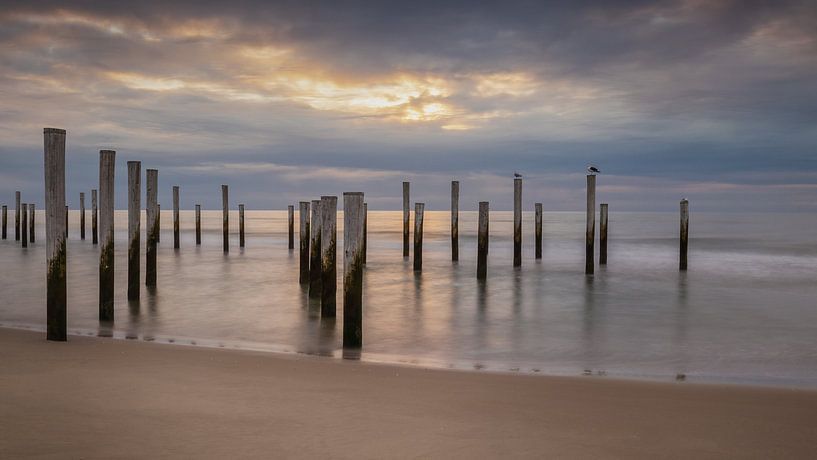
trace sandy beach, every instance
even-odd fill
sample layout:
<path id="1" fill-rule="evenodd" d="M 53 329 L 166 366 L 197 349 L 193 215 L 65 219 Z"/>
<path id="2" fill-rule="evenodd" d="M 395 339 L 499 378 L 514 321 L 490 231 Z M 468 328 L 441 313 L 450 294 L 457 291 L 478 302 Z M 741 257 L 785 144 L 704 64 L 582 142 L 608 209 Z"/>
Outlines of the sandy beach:
<path id="1" fill-rule="evenodd" d="M 475 457 L 646 458 L 814 458 L 817 454 L 817 392 L 808 390 L 629 381 L 595 377 L 571 378 L 438 370 L 364 363 L 316 357 L 202 348 L 73 336 L 68 343 L 46 342 L 42 333 L 0 328 L 0 456 L 7 458 L 263 458 L 326 457 L 338 458 Z"/>

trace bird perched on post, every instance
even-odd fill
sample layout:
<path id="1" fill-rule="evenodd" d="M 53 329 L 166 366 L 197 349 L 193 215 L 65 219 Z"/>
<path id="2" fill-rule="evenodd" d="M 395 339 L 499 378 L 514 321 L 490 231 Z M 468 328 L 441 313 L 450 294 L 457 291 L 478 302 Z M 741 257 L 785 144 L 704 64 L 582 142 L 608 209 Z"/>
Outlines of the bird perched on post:
<path id="1" fill-rule="evenodd" d="M 600 170 L 595 166 L 591 164 L 592 165 L 588 165 L 587 170 L 588 173 L 592 175 L 595 175 L 600 173 Z"/>
<path id="2" fill-rule="evenodd" d="M 513 174 L 514 178 L 517 178 L 521 179 L 522 177 L 522 175 L 517 172 L 513 172 L 515 173 Z"/>

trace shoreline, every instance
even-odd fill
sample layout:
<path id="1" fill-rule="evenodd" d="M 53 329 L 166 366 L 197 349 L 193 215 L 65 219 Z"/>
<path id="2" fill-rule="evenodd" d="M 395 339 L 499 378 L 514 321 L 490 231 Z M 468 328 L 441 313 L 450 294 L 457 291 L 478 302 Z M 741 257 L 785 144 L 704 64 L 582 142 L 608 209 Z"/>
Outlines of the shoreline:
<path id="1" fill-rule="evenodd" d="M 817 455 L 817 391 L 732 385 L 680 384 L 628 380 L 450 371 L 409 366 L 316 358 L 308 355 L 183 346 L 171 348 L 158 343 L 76 336 L 66 343 L 47 342 L 40 333 L 0 327 L 0 418 L 3 422 L 0 450 L 12 459 L 30 456 L 84 458 L 187 457 L 404 457 L 415 456 L 442 457 L 670 457 L 812 457 Z"/>

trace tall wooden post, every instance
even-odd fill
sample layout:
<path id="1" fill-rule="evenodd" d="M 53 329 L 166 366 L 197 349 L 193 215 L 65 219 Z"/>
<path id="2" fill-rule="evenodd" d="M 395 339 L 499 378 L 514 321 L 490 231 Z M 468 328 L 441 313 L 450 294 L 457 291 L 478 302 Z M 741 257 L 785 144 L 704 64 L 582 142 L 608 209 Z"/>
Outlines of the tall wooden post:
<path id="1" fill-rule="evenodd" d="M 600 245 L 599 262 L 600 265 L 607 265 L 607 245 L 608 223 L 608 204 L 602 203 L 600 206 L 600 228 L 599 241 Z"/>
<path id="2" fill-rule="evenodd" d="M 140 298 L 140 268 L 141 230 L 141 161 L 127 161 L 128 177 L 128 283 L 127 296 L 129 300 L 135 300 Z"/>
<path id="3" fill-rule="evenodd" d="M 459 181 L 452 181 L 451 184 L 451 253 L 452 261 L 458 261 L 459 248 L 458 239 L 459 189 Z"/>
<path id="4" fill-rule="evenodd" d="M 299 278 L 299 283 L 304 284 L 309 282 L 310 274 L 309 260 L 310 240 L 310 203 L 302 200 L 299 204 Z"/>
<path id="5" fill-rule="evenodd" d="M 343 348 L 360 348 L 362 344 L 362 300 L 363 278 L 363 248 L 365 239 L 363 227 L 365 220 L 365 205 L 363 201 L 365 195 L 361 192 L 345 192 L 344 197 L 344 245 L 343 288 L 344 292 L 343 315 Z"/>
<path id="6" fill-rule="evenodd" d="M 200 204 L 195 204 L 195 223 L 196 229 L 195 231 L 196 235 L 196 245 L 201 245 L 201 208 Z"/>
<path id="7" fill-rule="evenodd" d="M 15 241 L 20 241 L 20 225 L 21 203 L 21 192 L 16 190 L 15 195 L 15 200 L 16 204 L 15 213 Z"/>
<path id="8" fill-rule="evenodd" d="M 687 199 L 683 199 L 680 203 L 680 241 L 679 264 L 679 268 L 682 272 L 687 270 L 688 244 L 689 218 L 689 203 Z"/>
<path id="9" fill-rule="evenodd" d="M 244 211 L 245 209 L 244 204 L 239 204 L 239 244 L 241 248 L 245 248 L 245 233 L 244 228 L 245 222 Z"/>
<path id="10" fill-rule="evenodd" d="M 85 240 L 85 193 L 80 191 L 80 234 L 81 240 Z"/>
<path id="11" fill-rule="evenodd" d="M 410 200 L 410 182 L 403 182 L 403 257 L 405 258 L 409 257 L 409 242 Z"/>
<path id="12" fill-rule="evenodd" d="M 487 261 L 489 242 L 489 202 L 479 202 L 478 233 L 477 275 L 477 279 L 483 281 L 487 278 Z"/>
<path id="13" fill-rule="evenodd" d="M 115 173 L 115 151 L 109 150 L 100 150 L 99 180 L 100 202 L 100 251 L 99 274 L 99 321 L 114 321 L 114 272 L 115 268 L 114 247 L 114 209 Z"/>
<path id="14" fill-rule="evenodd" d="M 415 203 L 414 248 L 414 254 L 413 267 L 414 271 L 422 271 L 422 257 L 423 231 L 424 203 Z"/>
<path id="15" fill-rule="evenodd" d="M 585 274 L 594 274 L 594 252 L 595 230 L 595 175 L 589 174 L 587 177 L 587 197 L 586 220 L 586 259 Z"/>
<path id="16" fill-rule="evenodd" d="M 21 203 L 21 244 L 22 248 L 27 248 L 28 244 L 28 224 L 27 226 L 28 218 L 28 203 Z"/>
<path id="17" fill-rule="evenodd" d="M 91 221 L 92 219 L 92 244 L 98 244 L 98 211 L 97 190 L 93 189 L 91 192 L 92 212 Z"/>
<path id="18" fill-rule="evenodd" d="M 288 205 L 287 209 L 288 221 L 288 249 L 294 249 L 294 205 Z"/>
<path id="19" fill-rule="evenodd" d="M 159 212 L 157 200 L 158 196 L 158 170 L 154 169 L 146 169 L 146 269 L 145 286 L 156 286 L 157 280 L 157 248 L 159 228 L 158 213 Z"/>
<path id="20" fill-rule="evenodd" d="M 362 262 L 365 266 L 367 262 L 367 243 L 368 237 L 367 233 L 368 217 L 368 212 L 367 203 L 363 202 L 363 208 L 364 218 L 363 225 Z"/>
<path id="21" fill-rule="evenodd" d="M 336 292 L 337 282 L 336 277 L 337 273 L 336 266 L 337 210 L 337 196 L 321 196 L 321 227 L 320 231 L 321 235 L 321 303 L 321 317 L 336 317 Z"/>
<path id="22" fill-rule="evenodd" d="M 31 244 L 35 242 L 35 204 L 30 202 L 29 207 L 29 217 L 30 221 L 29 225 L 30 237 L 29 239 Z"/>
<path id="23" fill-rule="evenodd" d="M 321 288 L 322 266 L 321 254 L 322 249 L 321 244 L 321 227 L 322 225 L 321 200 L 312 200 L 311 205 L 311 222 L 309 248 L 310 253 L 309 264 L 309 285 L 308 294 L 311 299 L 320 299 L 322 294 Z"/>
<path id="24" fill-rule="evenodd" d="M 229 251 L 229 212 L 228 189 L 228 185 L 222 185 L 221 188 L 222 192 L 223 212 L 223 223 L 222 227 L 223 239 L 223 252 L 228 253 Z"/>
<path id="25" fill-rule="evenodd" d="M 66 266 L 65 209 L 65 144 L 66 130 L 51 128 L 44 128 L 44 164 L 47 276 L 47 340 L 60 341 L 67 341 L 67 299 Z"/>
<path id="26" fill-rule="evenodd" d="M 541 259 L 542 257 L 542 203 L 535 203 L 535 259 Z"/>
<path id="27" fill-rule="evenodd" d="M 522 250 L 522 179 L 517 177 L 514 181 L 514 247 L 513 266 L 517 267 L 521 266 L 522 260 L 521 254 Z"/>
<path id="28" fill-rule="evenodd" d="M 3 240 L 7 239 L 7 216 L 8 214 L 7 205 L 2 205 L 2 238 Z"/>
<path id="29" fill-rule="evenodd" d="M 173 186 L 172 190 L 173 196 L 173 221 L 174 243 L 174 249 L 180 249 L 180 236 L 179 213 L 179 186 Z"/>

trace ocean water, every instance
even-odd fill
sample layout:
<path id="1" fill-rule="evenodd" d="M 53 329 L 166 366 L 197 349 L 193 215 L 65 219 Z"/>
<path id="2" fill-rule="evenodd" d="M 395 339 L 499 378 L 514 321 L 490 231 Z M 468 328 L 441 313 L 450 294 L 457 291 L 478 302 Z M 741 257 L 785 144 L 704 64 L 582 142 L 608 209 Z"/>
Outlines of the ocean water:
<path id="1" fill-rule="evenodd" d="M 802 214 L 691 214 L 689 272 L 678 272 L 678 215 L 674 213 L 610 213 L 609 265 L 597 267 L 595 276 L 584 276 L 584 213 L 544 213 L 543 260 L 534 261 L 533 214 L 523 214 L 523 266 L 512 268 L 512 212 L 491 212 L 488 280 L 484 285 L 476 282 L 476 212 L 460 212 L 460 262 L 450 262 L 449 211 L 426 212 L 422 274 L 413 272 L 411 258 L 402 259 L 402 212 L 369 211 L 368 258 L 364 281 L 364 347 L 358 359 L 452 368 L 541 374 L 610 376 L 671 380 L 681 373 L 688 380 L 817 387 L 817 216 Z M 158 253 L 158 285 L 155 290 L 142 289 L 140 302 L 127 302 L 126 211 L 116 211 L 116 320 L 112 326 L 97 322 L 98 248 L 91 244 L 89 212 L 86 241 L 79 240 L 79 212 L 69 213 L 68 274 L 69 333 L 234 348 L 304 353 L 342 357 L 342 214 L 338 220 L 338 319 L 321 320 L 319 305 L 310 302 L 299 280 L 297 211 L 295 251 L 287 248 L 286 211 L 246 211 L 247 246 L 238 248 L 237 213 L 231 214 L 231 253 L 221 252 L 221 211 L 202 211 L 203 245 L 195 246 L 193 211 L 181 212 L 181 249 L 173 250 L 171 212 L 162 211 L 163 230 Z M 1 326 L 45 329 L 45 265 L 43 213 L 37 212 L 37 242 L 23 250 L 13 239 L 13 211 L 9 217 L 9 240 L 0 241 L 0 322 Z M 142 237 L 142 280 L 144 284 L 144 241 Z"/>

